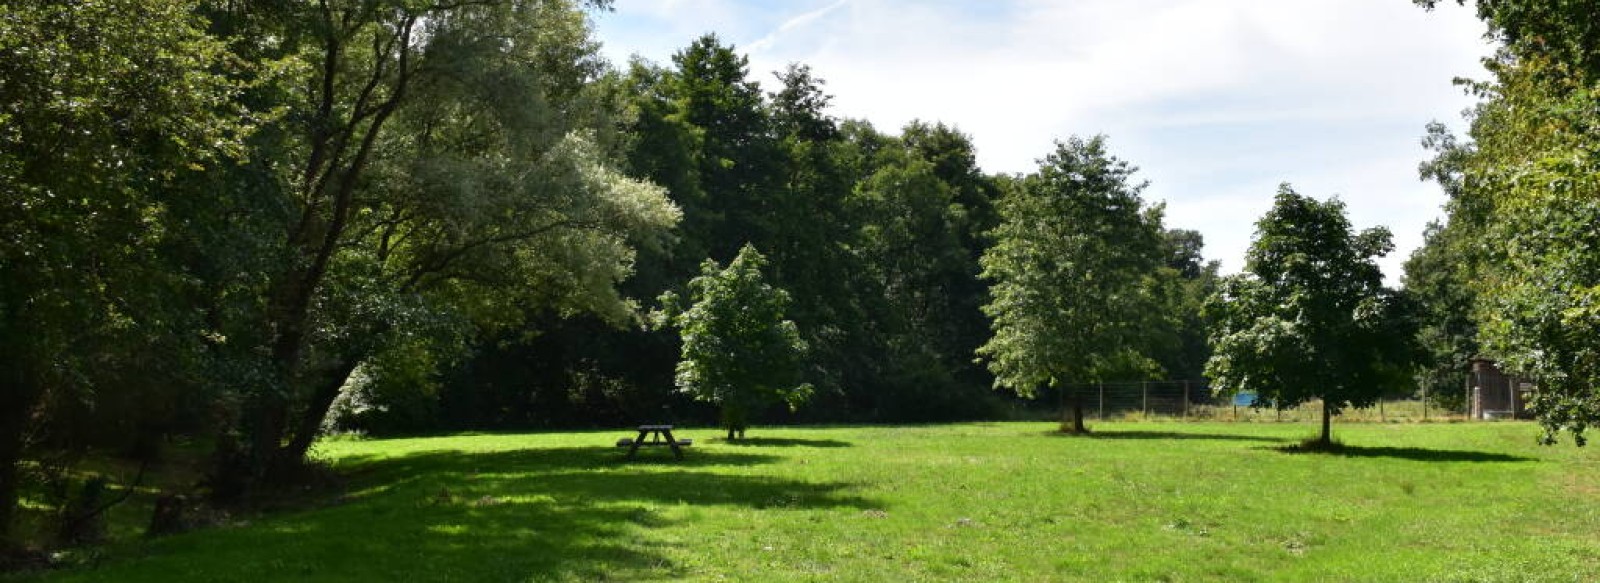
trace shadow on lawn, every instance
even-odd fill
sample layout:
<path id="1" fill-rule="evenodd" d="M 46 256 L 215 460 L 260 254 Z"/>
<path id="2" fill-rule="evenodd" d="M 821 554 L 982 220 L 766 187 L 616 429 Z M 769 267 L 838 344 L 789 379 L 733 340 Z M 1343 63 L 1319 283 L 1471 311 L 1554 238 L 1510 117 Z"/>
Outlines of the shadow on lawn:
<path id="1" fill-rule="evenodd" d="M 1232 441 L 1283 442 L 1288 440 L 1282 437 L 1229 434 L 1174 432 L 1162 431 L 1091 431 L 1086 434 L 1076 437 L 1085 437 L 1093 439 L 1122 440 L 1219 440 Z M 1071 437 L 1075 435 L 1052 430 L 1049 435 L 1067 436 Z"/>
<path id="2" fill-rule="evenodd" d="M 1313 449 L 1297 444 L 1272 448 L 1277 451 L 1294 454 L 1373 458 L 1379 457 L 1432 462 L 1519 462 L 1538 461 L 1534 458 L 1497 453 L 1461 450 L 1444 450 L 1409 447 L 1372 447 L 1337 444 L 1328 449 Z"/>
<path id="3" fill-rule="evenodd" d="M 714 441 L 720 445 L 743 447 L 806 447 L 829 448 L 851 447 L 853 444 L 843 441 L 827 439 L 766 438 L 757 437 L 737 440 L 715 439 Z"/>
<path id="4" fill-rule="evenodd" d="M 399 580 L 412 581 L 677 579 L 693 576 L 660 550 L 706 544 L 707 532 L 663 531 L 683 514 L 693 515 L 708 507 L 732 507 L 778 512 L 793 509 L 882 507 L 851 493 L 852 485 L 838 482 L 806 482 L 779 477 L 717 472 L 715 466 L 754 466 L 779 460 L 772 455 L 690 450 L 683 461 L 674 461 L 669 452 L 640 452 L 637 461 L 624 461 L 614 447 L 537 449 L 483 453 L 435 451 L 394 458 L 342 459 L 338 467 L 349 477 L 349 494 L 332 507 L 266 518 L 247 528 L 205 530 L 157 541 L 140 560 L 111 562 L 102 569 L 78 572 L 87 580 L 174 580 L 183 580 Z"/>

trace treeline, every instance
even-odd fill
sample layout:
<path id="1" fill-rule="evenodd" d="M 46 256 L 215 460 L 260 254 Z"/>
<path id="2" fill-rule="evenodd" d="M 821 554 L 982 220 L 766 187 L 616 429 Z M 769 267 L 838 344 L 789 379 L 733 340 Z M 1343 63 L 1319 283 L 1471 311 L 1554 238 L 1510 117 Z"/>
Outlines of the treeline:
<path id="1" fill-rule="evenodd" d="M 807 421 L 919 421 L 992 418 L 1002 413 L 993 378 L 974 352 L 990 337 L 990 324 L 981 307 L 989 300 L 980 262 L 1000 221 L 999 202 L 1029 178 L 986 174 L 977 167 L 970 138 L 944 123 L 912 122 L 895 134 L 883 133 L 865 122 L 831 118 L 824 83 L 802 64 L 774 73 L 766 90 L 733 47 L 706 35 L 677 53 L 667 65 L 639 62 L 601 82 L 618 84 L 632 118 L 622 131 L 629 139 L 622 156 L 628 174 L 663 186 L 684 213 L 672 244 L 640 251 L 634 276 L 621 285 L 627 296 L 648 302 L 664 292 L 679 291 L 707 258 L 725 264 L 747 243 L 767 255 L 769 281 L 793 296 L 789 312 L 809 348 L 805 379 L 817 388 L 811 405 L 793 414 L 775 408 L 765 418 Z M 507 328 L 442 369 L 435 395 L 374 376 L 353 395 L 349 428 L 378 432 L 615 423 L 662 419 L 710 421 L 713 410 L 679 396 L 671 373 L 679 355 L 676 334 L 549 312 L 524 326 Z M 1149 274 L 1160 268 L 1172 272 L 1170 287 L 1139 334 L 1160 361 L 1156 366 L 1118 372 L 1118 379 L 1198 378 L 1206 356 L 1199 306 L 1216 278 L 1216 265 L 1203 262 L 1198 232 L 1164 230 L 1157 210 Z M 1141 242 L 1105 239 L 1108 249 Z"/>
<path id="2" fill-rule="evenodd" d="M 622 132 L 629 137 L 622 159 L 629 174 L 665 187 L 684 215 L 671 245 L 641 250 L 634 275 L 621 286 L 627 296 L 649 303 L 663 292 L 680 291 L 706 258 L 725 264 L 747 243 L 767 255 L 769 281 L 793 297 L 789 311 L 809 348 L 805 379 L 817 388 L 811 405 L 795 413 L 766 411 L 767 420 L 912 421 L 994 418 L 1003 404 L 975 350 L 989 338 L 989 320 L 981 310 L 989 295 L 978 264 L 999 221 L 996 205 L 1017 177 L 986 175 L 976 165 L 971 138 L 942 123 L 913 122 L 891 136 L 863 122 L 829 117 L 824 83 L 802 64 L 774 73 L 768 90 L 750 72 L 746 59 L 714 36 L 705 36 L 677 53 L 667 66 L 640 62 L 601 81 L 618 85 L 633 116 Z M 679 355 L 676 333 L 551 311 L 522 326 L 507 327 L 441 369 L 434 394 L 374 373 L 352 396 L 348 428 L 377 432 L 622 423 L 672 418 L 682 421 L 710 421 L 713 410 L 679 396 L 671 373 Z M 1173 301 L 1170 324 L 1158 317 L 1148 336 L 1164 339 L 1165 368 L 1127 372 L 1137 378 L 1197 378 L 1205 355 L 1197 308 L 1207 289 L 1198 284 Z M 1188 280 L 1214 279 L 1215 267 L 1202 263 L 1198 233 L 1178 230 L 1166 235 L 1157 263 L 1170 264 Z"/>
<path id="3" fill-rule="evenodd" d="M 584 13 L 608 4 L 545 0 L 270 3 L 134 0 L 76 3 L 22 0 L 0 11 L 0 470 L 0 546 L 15 548 L 18 504 L 23 494 L 70 514 L 78 461 L 95 451 L 155 461 L 179 438 L 208 453 L 205 481 L 193 491 L 221 504 L 245 503 L 303 476 L 307 451 L 330 427 L 378 433 L 613 424 L 649 420 L 711 422 L 716 410 L 681 393 L 672 375 L 682 349 L 676 333 L 643 325 L 661 293 L 681 293 L 706 259 L 725 265 L 747 244 L 765 256 L 765 280 L 788 294 L 787 311 L 806 349 L 799 377 L 814 390 L 804 409 L 750 412 L 757 419 L 892 421 L 992 418 L 1002 402 L 976 349 L 990 339 L 989 283 L 980 276 L 1007 198 L 1053 178 L 989 175 L 977 168 L 970 138 L 942 122 L 915 122 L 892 133 L 830 115 L 824 82 L 798 63 L 763 81 L 735 49 L 713 36 L 696 39 L 665 64 L 638 62 L 620 68 L 601 59 Z M 1201 259 L 1198 233 L 1164 229 L 1160 213 L 1135 197 L 1113 200 L 1141 218 L 1139 277 L 1161 292 L 1136 340 L 1143 364 L 1117 374 L 1194 379 L 1206 358 L 1199 309 L 1217 269 Z M 1040 176 L 1051 174 L 1056 154 L 1042 153 Z M 1093 163 L 1113 161 L 1097 137 Z"/>

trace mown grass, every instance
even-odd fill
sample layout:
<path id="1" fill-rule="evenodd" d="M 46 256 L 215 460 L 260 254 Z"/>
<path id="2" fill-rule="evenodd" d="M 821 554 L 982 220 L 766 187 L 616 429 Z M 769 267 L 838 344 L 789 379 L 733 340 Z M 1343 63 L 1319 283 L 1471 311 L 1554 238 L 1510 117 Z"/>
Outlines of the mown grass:
<path id="1" fill-rule="evenodd" d="M 226 581 L 861 580 L 1091 580 L 1600 581 L 1600 452 L 1534 445 L 1536 427 L 1522 423 L 1340 425 L 1335 431 L 1346 447 L 1337 455 L 1285 451 L 1310 432 L 1300 424 L 1102 423 L 1092 437 L 1060 437 L 1047 422 L 906 427 L 755 428 L 746 444 L 723 443 L 712 429 L 678 431 L 697 442 L 681 463 L 665 451 L 647 450 L 630 463 L 610 443 L 626 431 L 329 442 L 318 452 L 349 477 L 350 491 L 327 506 L 113 549 L 99 565 L 38 576 L 53 581 Z"/>

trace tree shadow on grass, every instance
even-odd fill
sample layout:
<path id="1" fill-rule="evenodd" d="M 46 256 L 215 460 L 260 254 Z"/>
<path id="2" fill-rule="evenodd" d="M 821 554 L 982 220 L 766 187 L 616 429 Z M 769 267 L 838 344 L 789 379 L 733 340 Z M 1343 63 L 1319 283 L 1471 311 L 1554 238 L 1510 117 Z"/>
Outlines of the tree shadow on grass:
<path id="1" fill-rule="evenodd" d="M 735 440 L 717 439 L 714 441 L 721 445 L 741 447 L 806 447 L 829 448 L 852 447 L 852 443 L 843 441 L 827 439 L 766 438 L 758 437 Z"/>
<path id="2" fill-rule="evenodd" d="M 1276 451 L 1293 454 L 1322 455 L 1345 457 L 1377 458 L 1379 457 L 1431 462 L 1521 462 L 1538 461 L 1534 458 L 1499 453 L 1461 450 L 1444 450 L 1409 447 L 1374 447 L 1337 444 L 1327 447 L 1308 448 L 1303 443 L 1270 448 Z"/>
<path id="3" fill-rule="evenodd" d="M 760 465 L 780 458 L 736 452 L 692 451 L 679 463 L 667 452 L 656 460 L 624 461 L 614 447 L 595 447 L 486 452 L 434 451 L 393 458 L 342 459 L 338 467 L 350 478 L 349 493 L 330 507 L 265 518 L 248 527 L 202 531 L 160 540 L 141 550 L 141 560 L 112 562 L 100 569 L 76 572 L 86 580 L 275 580 L 330 581 L 631 580 L 691 578 L 696 574 L 674 563 L 669 549 L 695 549 L 709 533 L 669 527 L 708 508 L 728 507 L 767 512 L 836 508 L 877 508 L 883 505 L 852 493 L 855 485 L 838 482 L 810 482 L 770 476 L 718 472 L 718 467 Z"/>
<path id="4" fill-rule="evenodd" d="M 1267 436 L 1231 434 L 1176 432 L 1160 431 L 1108 431 L 1098 430 L 1083 434 L 1075 434 L 1052 431 L 1047 434 L 1056 436 L 1079 437 L 1094 439 L 1117 440 L 1215 440 L 1230 441 L 1285 442 L 1286 438 Z"/>

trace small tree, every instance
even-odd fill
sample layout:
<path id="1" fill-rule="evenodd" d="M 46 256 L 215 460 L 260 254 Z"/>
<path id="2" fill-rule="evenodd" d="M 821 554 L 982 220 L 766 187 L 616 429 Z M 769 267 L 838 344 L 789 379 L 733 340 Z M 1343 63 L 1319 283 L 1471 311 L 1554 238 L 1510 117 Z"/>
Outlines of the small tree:
<path id="1" fill-rule="evenodd" d="M 1388 230 L 1378 226 L 1353 235 L 1340 200 L 1322 202 L 1297 194 L 1286 184 L 1280 187 L 1274 206 L 1257 224 L 1257 234 L 1247 254 L 1246 273 L 1226 279 L 1218 293 L 1208 302 L 1208 314 L 1215 323 L 1211 337 L 1213 354 L 1205 370 L 1219 391 L 1255 391 L 1258 406 L 1270 402 L 1280 407 L 1292 407 L 1316 398 L 1324 403 L 1319 446 L 1331 446 L 1330 421 L 1346 407 L 1369 407 L 1385 392 L 1406 384 L 1416 358 L 1414 323 L 1400 296 L 1382 286 L 1382 274 L 1374 260 L 1393 249 Z"/>
<path id="2" fill-rule="evenodd" d="M 1160 367 L 1148 356 L 1161 312 L 1154 290 L 1163 257 L 1163 233 L 1159 208 L 1146 208 L 1139 195 L 1144 185 L 1131 182 L 1135 168 L 1107 153 L 1103 136 L 1084 140 L 1074 136 L 1041 161 L 1039 171 L 1021 179 L 1006 192 L 999 205 L 1000 225 L 991 233 L 995 244 L 982 255 L 983 276 L 994 282 L 985 312 L 991 317 L 994 336 L 978 351 L 996 377 L 996 384 L 1030 397 L 1037 386 L 1048 385 L 1065 391 L 1071 415 L 1062 422 L 1064 432 L 1083 433 L 1083 400 L 1072 383 L 1093 382 L 1111 376 L 1153 376 Z"/>
<path id="3" fill-rule="evenodd" d="M 709 258 L 702 265 L 702 274 L 689 282 L 691 306 L 684 310 L 677 309 L 677 297 L 669 292 L 660 298 L 666 310 L 659 315 L 664 324 L 679 328 L 682 341 L 681 358 L 676 368 L 676 386 L 696 399 L 717 404 L 721 409 L 721 421 L 730 439 L 743 438 L 750 416 L 780 401 L 794 410 L 811 396 L 811 386 L 799 382 L 805 344 L 793 322 L 783 318 L 790 299 L 786 292 L 764 283 L 761 271 L 767 260 L 748 243 L 725 269 Z"/>

